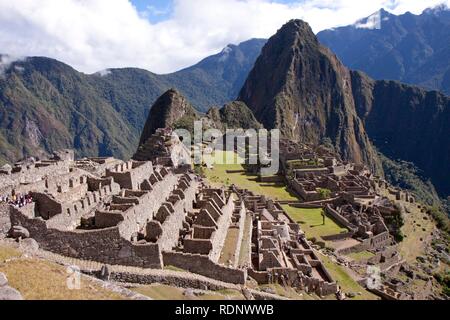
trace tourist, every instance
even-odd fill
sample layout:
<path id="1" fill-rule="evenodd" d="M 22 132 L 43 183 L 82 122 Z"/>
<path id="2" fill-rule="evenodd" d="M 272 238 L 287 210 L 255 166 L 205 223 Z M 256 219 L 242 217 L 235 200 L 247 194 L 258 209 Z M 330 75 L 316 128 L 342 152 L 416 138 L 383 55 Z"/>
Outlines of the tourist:
<path id="1" fill-rule="evenodd" d="M 0 196 L 0 203 L 3 204 L 7 204 L 15 206 L 17 208 L 21 208 L 33 202 L 33 198 L 31 194 L 32 193 L 29 193 L 25 195 L 17 194 L 14 191 L 11 196 L 11 197 L 7 195 L 5 196 Z"/>

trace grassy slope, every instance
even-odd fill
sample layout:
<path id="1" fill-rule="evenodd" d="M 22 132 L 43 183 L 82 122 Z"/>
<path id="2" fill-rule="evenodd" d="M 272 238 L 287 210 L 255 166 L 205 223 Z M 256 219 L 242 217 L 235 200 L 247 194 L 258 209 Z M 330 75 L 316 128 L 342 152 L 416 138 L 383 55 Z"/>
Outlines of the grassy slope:
<path id="1" fill-rule="evenodd" d="M 235 259 L 235 252 L 238 238 L 239 234 L 239 229 L 234 228 L 230 228 L 228 231 L 222 251 L 220 256 L 219 263 L 226 265 L 228 265 L 229 260 L 230 261 L 234 261 Z"/>
<path id="2" fill-rule="evenodd" d="M 26 300 L 116 300 L 125 299 L 121 295 L 105 289 L 85 277 L 81 277 L 81 290 L 70 290 L 67 286 L 67 279 L 68 275 L 66 268 L 54 263 L 38 259 L 21 257 L 21 253 L 17 250 L 7 246 L 0 245 L 0 271 L 6 275 L 10 286 L 18 290 Z"/>
<path id="3" fill-rule="evenodd" d="M 335 280 L 345 293 L 361 293 L 361 295 L 356 295 L 355 300 L 378 300 L 379 298 L 373 294 L 367 291 L 360 285 L 346 272 L 345 268 L 334 263 L 327 257 L 321 254 L 320 258 L 331 275 L 334 280 Z"/>
<path id="4" fill-rule="evenodd" d="M 374 256 L 374 254 L 368 251 L 364 251 L 356 253 L 351 253 L 347 255 L 350 258 L 356 261 L 360 261 L 363 260 L 368 259 Z"/>
<path id="5" fill-rule="evenodd" d="M 256 182 L 255 177 L 248 176 L 242 172 L 232 173 L 227 173 L 227 170 L 244 170 L 242 166 L 234 164 L 235 165 L 215 165 L 212 170 L 207 169 L 206 172 L 207 179 L 215 185 L 229 185 L 234 183 L 238 186 L 275 199 L 284 200 L 299 200 L 289 193 L 284 186 L 273 186 L 269 184 Z M 284 206 L 284 208 L 291 216 L 296 221 L 304 221 L 307 223 L 300 226 L 305 232 L 308 238 L 339 233 L 346 230 L 341 228 L 332 220 L 327 217 L 325 226 L 321 226 L 322 222 L 321 210 L 317 209 L 307 210 Z M 356 296 L 355 299 L 370 300 L 377 299 L 376 296 L 367 291 L 354 280 L 350 276 L 345 269 L 334 263 L 327 257 L 321 255 L 321 258 L 334 280 L 336 280 L 345 292 L 361 292 L 361 295 Z M 305 295 L 300 295 L 292 290 L 285 292 L 281 292 L 279 287 L 273 288 L 278 294 L 295 299 L 311 299 L 311 296 Z M 219 153 L 218 158 L 225 156 Z M 228 158 L 232 155 L 227 154 Z M 314 227 L 316 224 L 320 226 Z"/>
<path id="6" fill-rule="evenodd" d="M 242 164 L 216 164 L 213 169 L 206 169 L 205 172 L 207 179 L 215 185 L 230 185 L 234 184 L 244 189 L 247 189 L 257 194 L 265 195 L 276 200 L 290 200 L 294 201 L 298 200 L 294 195 L 287 191 L 287 189 L 285 185 L 274 183 L 263 183 L 257 181 L 257 176 L 251 176 L 246 174 Z M 216 156 L 217 159 L 221 159 L 226 156 L 228 159 L 232 159 L 232 153 L 228 153 L 219 152 Z"/>
<path id="7" fill-rule="evenodd" d="M 204 294 L 193 297 L 186 296 L 182 293 L 186 290 L 181 288 L 164 285 L 156 284 L 152 284 L 154 285 L 149 285 L 137 287 L 132 289 L 134 291 L 149 297 L 155 300 L 223 300 L 227 299 L 236 300 L 245 300 L 244 296 L 240 292 L 232 290 L 223 290 L 215 292 L 204 292 Z"/>

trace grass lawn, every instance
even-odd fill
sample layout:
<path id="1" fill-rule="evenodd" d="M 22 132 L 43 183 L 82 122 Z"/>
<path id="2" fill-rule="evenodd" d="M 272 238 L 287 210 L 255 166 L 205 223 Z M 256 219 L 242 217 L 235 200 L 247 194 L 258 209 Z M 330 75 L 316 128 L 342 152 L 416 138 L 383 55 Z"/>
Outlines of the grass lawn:
<path id="1" fill-rule="evenodd" d="M 233 264 L 235 260 L 236 247 L 238 238 L 239 236 L 239 229 L 235 228 L 229 228 L 221 254 L 219 261 L 219 263 L 228 266 L 230 261 Z"/>
<path id="2" fill-rule="evenodd" d="M 410 263 L 415 263 L 417 257 L 425 254 L 426 248 L 432 237 L 431 234 L 433 231 L 435 224 L 426 214 L 421 212 L 415 205 L 406 204 L 412 213 L 405 214 L 405 223 L 401 230 L 405 236 L 402 242 L 398 246 L 400 253 L 405 260 Z"/>
<path id="3" fill-rule="evenodd" d="M 301 228 L 305 233 L 308 239 L 315 237 L 318 241 L 321 236 L 326 236 L 338 234 L 349 231 L 347 229 L 341 227 L 333 220 L 330 217 L 326 216 L 325 221 L 325 226 L 323 223 L 322 209 L 310 209 L 298 208 L 292 207 L 288 205 L 283 205 L 283 208 L 286 212 L 292 219 L 300 224 Z"/>
<path id="4" fill-rule="evenodd" d="M 131 289 L 134 291 L 141 294 L 149 297 L 155 300 L 223 300 L 227 299 L 238 300 L 245 300 L 244 296 L 238 291 L 232 290 L 222 290 L 215 292 L 207 292 L 203 295 L 192 297 L 185 296 L 184 293 L 185 289 L 165 285 L 157 284 L 150 285 L 142 286 Z"/>
<path id="5" fill-rule="evenodd" d="M 249 261 L 249 255 L 251 248 L 251 240 L 247 231 L 251 228 L 252 228 L 252 219 L 248 216 L 245 217 L 244 232 L 241 244 L 239 260 L 238 264 L 240 267 L 250 265 L 252 261 Z"/>
<path id="6" fill-rule="evenodd" d="M 356 261 L 359 261 L 369 259 L 375 256 L 374 254 L 368 251 L 363 251 L 361 252 L 355 253 L 351 253 L 347 255 L 350 258 Z"/>
<path id="7" fill-rule="evenodd" d="M 298 201 L 298 198 L 294 195 L 287 191 L 285 184 L 275 183 L 258 182 L 256 176 L 247 175 L 242 165 L 240 164 L 215 164 L 213 169 L 205 169 L 206 178 L 215 186 L 228 186 L 234 184 L 243 189 L 247 189 L 257 194 L 264 195 L 275 200 L 287 200 Z M 233 153 L 227 152 L 217 152 L 215 158 L 220 159 L 226 157 L 229 159 L 233 159 Z M 236 154 L 234 159 L 238 159 Z"/>
<path id="8" fill-rule="evenodd" d="M 164 269 L 167 270 L 179 272 L 189 272 L 187 271 L 182 269 L 174 266 L 168 265 L 169 266 L 164 266 Z"/>
<path id="9" fill-rule="evenodd" d="M 5 246 L 0 246 L 0 264 L 4 263 L 6 260 L 18 257 L 22 256 L 21 255 L 21 253 L 17 250 L 13 248 Z"/>
<path id="10" fill-rule="evenodd" d="M 352 292 L 356 294 L 360 292 L 362 294 L 357 296 L 353 300 L 380 300 L 377 296 L 369 292 L 355 281 L 346 271 L 345 268 L 338 265 L 334 263 L 326 256 L 320 255 L 321 260 L 332 277 L 342 289 L 344 293 L 348 293 Z"/>

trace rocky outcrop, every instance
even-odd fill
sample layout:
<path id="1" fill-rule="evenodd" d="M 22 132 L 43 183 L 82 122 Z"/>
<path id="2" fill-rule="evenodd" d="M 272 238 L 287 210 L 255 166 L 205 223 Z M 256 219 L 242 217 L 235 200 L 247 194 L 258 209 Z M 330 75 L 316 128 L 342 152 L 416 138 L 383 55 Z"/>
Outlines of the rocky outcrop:
<path id="1" fill-rule="evenodd" d="M 256 119 L 254 115 L 251 111 L 246 104 L 240 101 L 234 101 L 227 104 L 221 109 L 214 107 L 209 110 L 207 114 L 208 119 L 212 122 L 214 127 L 220 130 L 231 129 L 254 129 L 256 130 L 262 128 L 262 126 Z"/>
<path id="2" fill-rule="evenodd" d="M 151 108 L 149 116 L 143 130 L 140 140 L 140 145 L 144 144 L 159 128 L 169 128 L 186 127 L 186 125 L 193 125 L 193 120 L 200 118 L 193 107 L 181 93 L 174 89 L 170 89 L 161 96 L 157 100 Z"/>
<path id="3" fill-rule="evenodd" d="M 350 71 L 326 48 L 320 44 L 308 24 L 300 20 L 292 20 L 286 24 L 268 41 L 242 89 L 238 100 L 245 102 L 253 112 L 258 120 L 268 129 L 279 128 L 283 137 L 289 139 L 306 143 L 318 144 L 328 137 L 335 147 L 345 159 L 358 163 L 366 163 L 376 171 L 382 171 L 379 161 L 356 110 L 352 92 Z"/>
<path id="4" fill-rule="evenodd" d="M 5 274 L 1 273 L 0 274 L 0 301 L 11 300 L 23 300 L 23 298 L 21 294 L 15 289 L 9 286 L 8 285 L 8 280 Z"/>

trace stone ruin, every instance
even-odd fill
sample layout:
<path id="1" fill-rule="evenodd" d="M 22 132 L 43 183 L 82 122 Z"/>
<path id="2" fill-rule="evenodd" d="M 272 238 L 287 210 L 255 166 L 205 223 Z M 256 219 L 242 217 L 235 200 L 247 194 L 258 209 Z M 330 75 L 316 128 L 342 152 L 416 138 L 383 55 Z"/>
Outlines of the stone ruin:
<path id="1" fill-rule="evenodd" d="M 51 159 L 16 164 L 11 171 L 1 174 L 0 189 L 2 193 L 14 192 L 31 193 L 34 202 L 20 208 L 2 205 L 0 209 L 8 213 L 11 226 L 24 228 L 43 250 L 68 257 L 114 265 L 156 269 L 172 266 L 224 282 L 245 285 L 250 277 L 260 284 L 276 283 L 324 296 L 338 292 L 338 286 L 322 263 L 316 250 L 308 240 L 298 224 L 290 218 L 279 203 L 236 187 L 217 189 L 210 187 L 190 169 L 185 160 L 190 154 L 171 130 L 158 130 L 138 151 L 132 160 L 126 162 L 112 158 L 87 158 L 75 160 L 71 151 L 57 152 Z M 372 259 L 374 264 L 384 264 L 388 267 L 399 260 L 398 254 L 384 250 L 395 245 L 384 219 L 397 213 L 391 202 L 377 196 L 375 190 L 384 182 L 374 177 L 364 167 L 346 163 L 324 150 L 300 146 L 286 151 L 286 143 L 282 152 L 282 167 L 285 174 L 295 174 L 289 186 L 306 201 L 290 205 L 321 208 L 348 232 L 322 238 L 327 241 L 351 243 L 336 249 L 338 254 L 371 250 L 378 253 Z M 319 188 L 331 190 L 328 198 L 318 197 Z M 409 195 L 392 189 L 399 198 L 413 201 Z M 292 162 L 297 166 L 292 171 Z"/>
<path id="2" fill-rule="evenodd" d="M 159 165 L 178 167 L 191 164 L 191 154 L 190 149 L 185 146 L 177 135 L 169 128 L 156 129 L 156 132 L 144 143 L 139 147 L 133 158 L 134 160 L 143 161 L 151 161 L 156 164 Z"/>
<path id="3" fill-rule="evenodd" d="M 249 275 L 255 279 L 259 284 L 268 284 L 275 283 L 316 293 L 321 296 L 337 293 L 337 285 L 328 272 L 315 251 L 307 240 L 299 225 L 288 216 L 279 203 L 267 199 L 263 196 L 255 195 L 251 192 L 234 188 L 245 207 L 249 208 L 252 219 L 251 236 L 251 252 L 249 264 Z"/>
<path id="4" fill-rule="evenodd" d="M 249 275 L 259 283 L 278 283 L 323 295 L 335 293 L 337 286 L 308 242 L 297 224 L 288 217 L 279 204 L 235 187 L 218 189 L 211 188 L 180 161 L 178 150 L 167 148 L 161 152 L 157 151 L 152 156 L 155 161 L 131 160 L 126 162 L 110 158 L 87 158 L 75 160 L 70 152 L 62 152 L 53 158 L 15 167 L 2 181 L 2 190 L 28 193 L 32 194 L 33 202 L 22 207 L 8 206 L 10 225 L 25 229 L 30 237 L 37 241 L 41 249 L 67 257 L 113 265 L 158 269 L 173 266 L 214 279 L 230 283 L 245 285 Z M 159 130 L 149 140 L 148 144 L 165 142 L 172 133 Z M 232 252 L 228 261 L 224 261 L 225 252 Z"/>
<path id="5" fill-rule="evenodd" d="M 322 148 L 313 148 L 310 146 L 295 144 L 291 145 L 286 141 L 283 140 L 281 144 L 281 163 L 284 174 L 289 177 L 288 180 L 290 188 L 302 199 L 306 202 L 320 201 L 325 199 L 322 190 L 327 190 L 329 193 L 328 197 L 333 198 L 338 197 L 341 193 L 345 193 L 363 197 L 370 196 L 374 191 L 376 186 L 370 171 L 365 166 L 341 161 L 338 156 Z"/>

